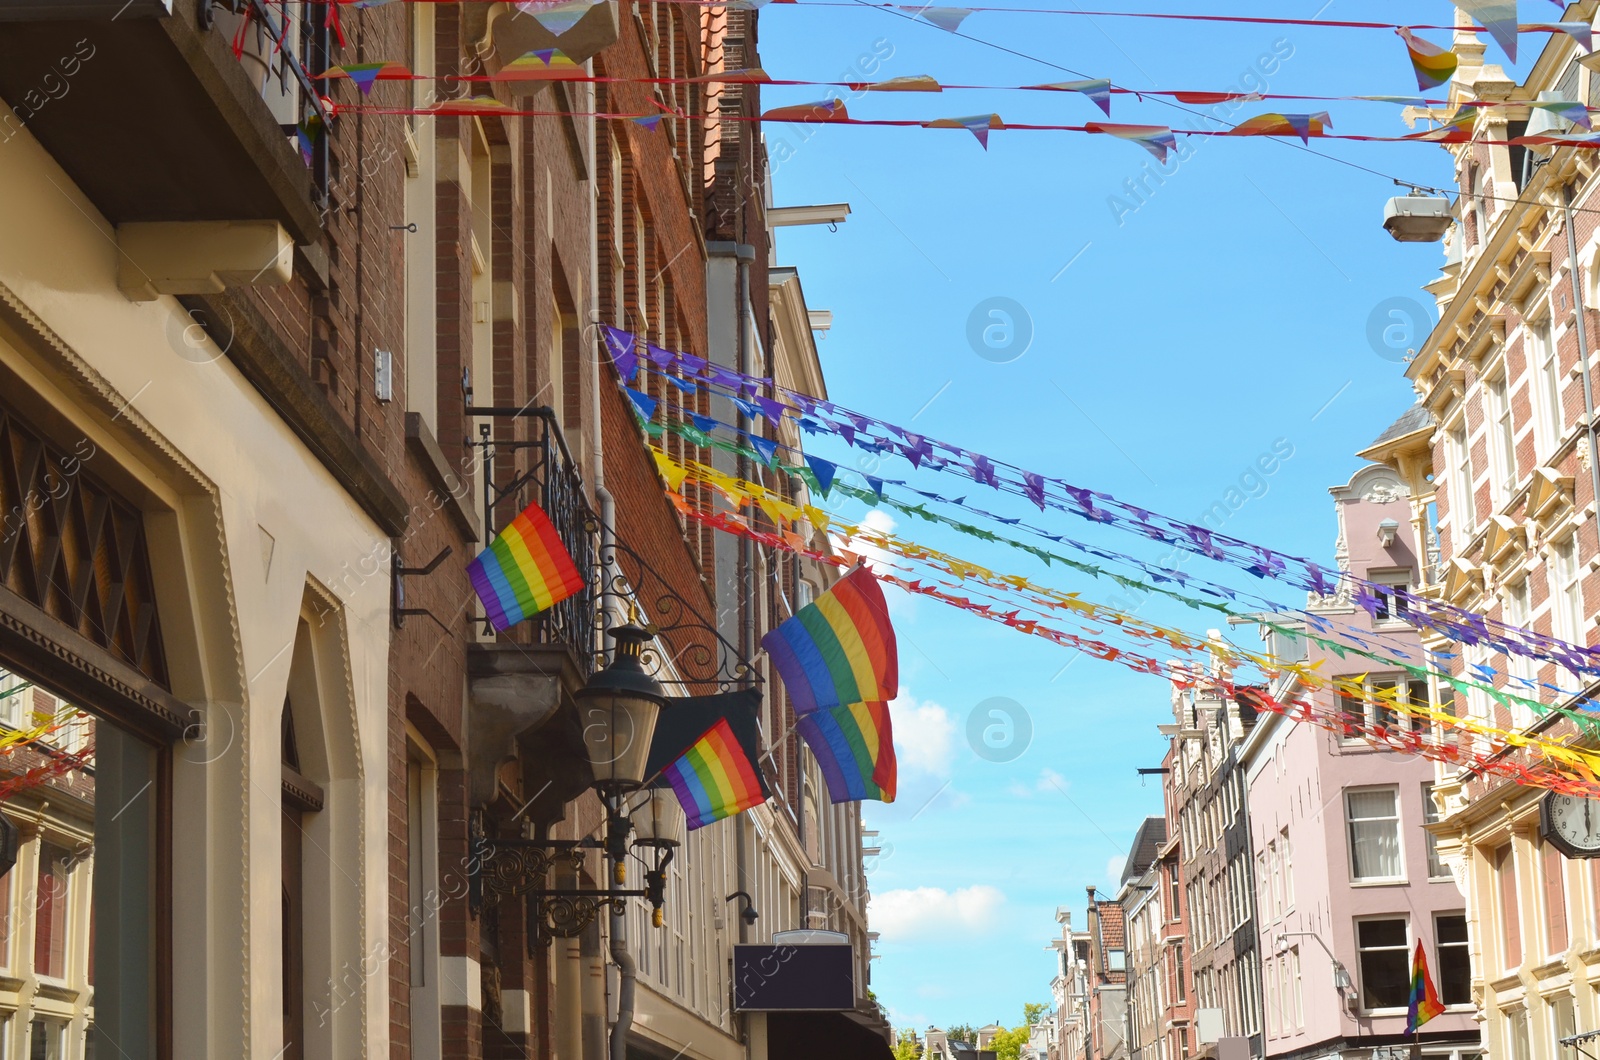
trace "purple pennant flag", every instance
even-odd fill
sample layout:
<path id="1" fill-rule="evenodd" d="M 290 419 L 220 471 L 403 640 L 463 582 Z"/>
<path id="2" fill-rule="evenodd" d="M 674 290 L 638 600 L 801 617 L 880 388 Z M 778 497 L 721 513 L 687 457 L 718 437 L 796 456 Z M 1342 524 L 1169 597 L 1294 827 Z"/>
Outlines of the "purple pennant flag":
<path id="1" fill-rule="evenodd" d="M 721 425 L 721 422 L 710 416 L 695 414 L 691 414 L 690 418 L 695 427 L 704 433 L 710 434 L 714 430 Z"/>
<path id="2" fill-rule="evenodd" d="M 1086 489 L 1066 485 L 1064 488 L 1081 510 L 1081 514 L 1090 519 L 1098 519 L 1098 513 L 1094 504 L 1092 493 Z"/>
<path id="3" fill-rule="evenodd" d="M 1301 138 L 1303 142 L 1308 144 L 1311 131 L 1311 124 L 1314 116 L 1310 114 L 1299 113 L 1297 114 L 1284 114 L 1285 119 L 1293 131 Z"/>
<path id="4" fill-rule="evenodd" d="M 988 458 L 981 454 L 973 454 L 973 463 L 970 469 L 972 478 L 979 483 L 998 488 L 998 484 L 994 466 Z"/>
<path id="5" fill-rule="evenodd" d="M 1044 478 L 1039 474 L 1032 472 L 1024 472 L 1025 493 L 1042 510 L 1044 509 L 1045 487 Z"/>
<path id="6" fill-rule="evenodd" d="M 647 422 L 652 419 L 659 402 L 651 396 L 630 387 L 624 387 L 626 392 L 642 419 Z"/>
<path id="7" fill-rule="evenodd" d="M 853 423 L 857 430 L 864 432 L 868 431 L 870 420 L 866 417 L 858 414 L 846 412 L 845 416 Z"/>
<path id="8" fill-rule="evenodd" d="M 805 461 L 816 479 L 823 494 L 827 495 L 831 488 L 836 472 L 836 465 L 824 459 L 806 454 Z"/>
<path id="9" fill-rule="evenodd" d="M 753 435 L 747 435 L 748 441 L 761 457 L 763 462 L 770 466 L 773 462 L 778 445 L 776 441 Z"/>
<path id="10" fill-rule="evenodd" d="M 857 445 L 857 438 L 855 428 L 841 424 L 837 426 L 837 432 L 847 443 L 853 447 Z"/>
<path id="11" fill-rule="evenodd" d="M 682 367 L 693 374 L 699 375 L 704 373 L 708 363 L 705 358 L 685 352 L 679 352 L 677 356 Z"/>
<path id="12" fill-rule="evenodd" d="M 626 382 L 632 381 L 637 371 L 638 358 L 634 351 L 635 347 L 635 336 L 631 333 L 603 324 L 601 330 L 604 344 L 621 378 Z"/>
<path id="13" fill-rule="evenodd" d="M 789 410 L 787 406 L 773 399 L 763 396 L 757 396 L 754 400 L 770 422 L 775 426 L 781 423 L 784 413 Z"/>
<path id="14" fill-rule="evenodd" d="M 646 355 L 649 361 L 658 367 L 664 369 L 672 364 L 674 357 L 672 352 L 652 343 L 646 343 Z"/>
<path id="15" fill-rule="evenodd" d="M 652 131 L 656 130 L 663 117 L 660 113 L 652 115 L 638 116 L 629 119 L 634 123 Z"/>
<path id="16" fill-rule="evenodd" d="M 809 396 L 793 392 L 789 392 L 788 397 L 790 402 L 802 412 L 808 415 L 815 411 L 817 404 Z"/>
<path id="17" fill-rule="evenodd" d="M 903 445 L 898 447 L 903 456 L 912 463 L 914 467 L 920 467 L 920 463 L 922 456 L 921 452 L 914 447 L 909 445 Z M 885 443 L 891 445 L 894 443 Z"/>
<path id="18" fill-rule="evenodd" d="M 709 364 L 706 369 L 708 377 L 717 385 L 729 388 L 737 388 L 741 381 L 738 375 L 719 365 Z"/>
<path id="19" fill-rule="evenodd" d="M 358 88 L 363 96 L 369 96 L 376 81 L 386 63 L 347 64 L 341 68 Z"/>

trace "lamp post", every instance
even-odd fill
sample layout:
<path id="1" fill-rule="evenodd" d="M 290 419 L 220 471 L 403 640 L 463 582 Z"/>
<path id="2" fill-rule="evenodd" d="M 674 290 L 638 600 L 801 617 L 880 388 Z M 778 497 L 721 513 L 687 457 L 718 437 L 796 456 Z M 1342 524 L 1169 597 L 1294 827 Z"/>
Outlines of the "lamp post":
<path id="1" fill-rule="evenodd" d="M 664 699 L 660 684 L 643 668 L 644 647 L 654 635 L 631 623 L 610 631 L 617 645 L 610 664 L 593 675 L 577 695 L 584 745 L 593 773 L 593 785 L 607 812 L 605 839 L 546 840 L 476 837 L 478 855 L 474 860 L 475 890 L 487 889 L 499 895 L 523 895 L 529 899 L 535 936 L 543 943 L 550 937 L 576 937 L 594 921 L 603 906 L 610 906 L 615 917 L 624 914 L 627 897 L 644 897 L 652 903 L 658 925 L 664 900 L 665 870 L 681 837 L 667 834 L 671 827 L 651 819 L 652 834 L 637 845 L 657 850 L 657 862 L 646 874 L 647 888 L 624 889 L 629 836 L 637 820 L 626 811 L 627 796 L 642 786 L 652 738 Z M 545 887 L 548 871 L 560 863 L 575 872 L 581 869 L 587 850 L 603 849 L 611 865 L 606 889 Z M 644 803 L 666 813 L 664 805 L 652 794 Z"/>

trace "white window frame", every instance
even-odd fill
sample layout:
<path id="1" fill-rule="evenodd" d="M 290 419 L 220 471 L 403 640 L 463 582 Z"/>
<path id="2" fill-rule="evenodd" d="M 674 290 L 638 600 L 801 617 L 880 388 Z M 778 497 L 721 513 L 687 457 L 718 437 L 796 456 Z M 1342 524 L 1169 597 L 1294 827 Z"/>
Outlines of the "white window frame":
<path id="1" fill-rule="evenodd" d="M 1359 1011 L 1363 1016 L 1402 1014 L 1407 1011 L 1407 1005 L 1403 1002 L 1398 1006 L 1387 1006 L 1369 1009 L 1366 1004 L 1365 968 L 1362 957 L 1368 952 L 1387 952 L 1401 947 L 1363 947 L 1360 938 L 1361 924 L 1369 922 L 1390 921 L 1400 921 L 1406 925 L 1406 941 L 1403 948 L 1406 966 L 1409 972 L 1411 964 L 1411 956 L 1415 945 L 1410 915 L 1404 913 L 1386 913 L 1354 917 L 1353 930 L 1358 978 L 1357 984 Z"/>
<path id="2" fill-rule="evenodd" d="M 1410 624 L 1409 616 L 1413 591 L 1413 581 L 1410 569 L 1396 569 L 1378 570 L 1368 569 L 1367 579 L 1377 600 L 1374 613 L 1374 622 L 1389 626 Z"/>
<path id="3" fill-rule="evenodd" d="M 1398 689 L 1405 688 L 1404 703 L 1428 703 L 1426 685 L 1403 673 L 1395 674 L 1382 673 L 1362 675 L 1362 723 L 1369 727 L 1382 723 L 1392 730 L 1413 731 L 1417 726 L 1418 719 L 1413 715 L 1390 705 L 1375 694 L 1379 687 L 1392 684 Z M 1341 736 L 1341 742 L 1347 745 L 1358 745 L 1373 741 L 1365 732 Z M 1339 692 L 1341 711 L 1347 701 L 1342 688 Z M 1385 715 L 1391 713 L 1393 717 L 1385 721 Z"/>
<path id="4" fill-rule="evenodd" d="M 1453 552 L 1464 553 L 1466 544 L 1476 530 L 1475 503 L 1473 497 L 1473 472 L 1470 449 L 1470 438 L 1464 418 L 1461 422 L 1447 430 L 1449 473 L 1448 479 L 1450 504 L 1449 513 L 1453 530 L 1459 530 L 1460 537 L 1452 541 Z"/>
<path id="5" fill-rule="evenodd" d="M 1503 507 L 1515 492 L 1519 478 L 1517 470 L 1515 446 L 1515 424 L 1509 394 L 1507 375 L 1503 370 L 1498 377 L 1488 382 L 1487 391 L 1489 398 L 1487 433 L 1490 437 L 1489 451 L 1492 479 L 1492 488 L 1497 509 Z"/>
<path id="6" fill-rule="evenodd" d="M 1559 348 L 1554 336 L 1552 317 L 1546 312 L 1539 319 L 1525 321 L 1527 361 L 1533 374 L 1535 397 L 1535 442 L 1538 459 L 1542 463 L 1547 462 L 1559 446 L 1565 429 L 1562 395 L 1563 384 L 1559 363 Z"/>
<path id="7" fill-rule="evenodd" d="M 1585 624 L 1582 596 L 1582 567 L 1576 531 L 1551 544 L 1549 558 L 1551 566 L 1550 584 L 1556 638 L 1575 644 L 1582 644 Z"/>
<path id="8" fill-rule="evenodd" d="M 1453 879 L 1449 868 L 1437 854 L 1437 837 L 1424 827 L 1425 845 L 1428 869 L 1428 877 L 1429 881 L 1447 881 Z M 1426 781 L 1421 784 L 1424 825 L 1437 823 L 1441 818 L 1432 795 L 1435 785 L 1433 781 Z"/>
<path id="9" fill-rule="evenodd" d="M 1350 883 L 1358 886 L 1403 884 L 1407 882 L 1406 867 L 1406 847 L 1404 842 L 1402 802 L 1397 785 L 1369 785 L 1345 788 L 1343 794 L 1347 863 Z M 1357 869 L 1354 826 L 1358 821 L 1365 822 L 1392 821 L 1396 848 L 1396 863 L 1400 873 L 1395 876 L 1360 876 Z M 1393 799 L 1393 817 L 1352 817 L 1351 795 L 1387 792 Z"/>

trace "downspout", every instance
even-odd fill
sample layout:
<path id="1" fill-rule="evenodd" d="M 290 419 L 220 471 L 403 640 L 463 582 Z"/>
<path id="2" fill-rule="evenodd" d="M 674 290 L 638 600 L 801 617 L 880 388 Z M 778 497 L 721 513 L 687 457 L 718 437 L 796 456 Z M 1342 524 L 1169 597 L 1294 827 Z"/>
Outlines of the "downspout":
<path id="1" fill-rule="evenodd" d="M 611 927 L 610 950 L 611 956 L 619 971 L 618 1006 L 618 1018 L 612 1029 L 610 1041 L 610 1060 L 627 1060 L 627 1035 L 632 1023 L 635 1003 L 636 969 L 635 963 L 627 949 L 626 922 L 625 915 L 613 913 Z"/>
<path id="2" fill-rule="evenodd" d="M 599 508 L 602 564 L 615 538 L 615 500 L 604 486 L 604 453 L 600 395 L 603 375 L 601 365 L 603 346 L 599 331 L 601 308 L 598 303 L 599 270 L 598 165 L 596 119 L 591 118 L 586 122 L 590 180 L 590 241 L 589 290 L 592 330 L 590 415 L 592 436 L 591 466 L 596 501 Z M 619 972 L 618 1017 L 611 1029 L 609 1044 L 609 1060 L 626 1060 L 627 1036 L 632 1024 L 635 1004 L 636 965 L 627 948 L 626 917 L 615 911 L 611 919 L 609 946 L 611 958 Z M 591 81 L 588 89 L 592 113 L 596 89 Z M 609 873 L 611 890 L 618 887 L 614 873 Z M 593 59 L 585 63 L 587 74 L 593 75 Z"/>
<path id="3" fill-rule="evenodd" d="M 1588 461 L 1597 515 L 1600 515 L 1600 454 L 1596 445 L 1597 432 L 1591 368 L 1585 316 L 1585 307 L 1578 271 L 1579 266 L 1572 208 L 1572 188 L 1568 185 L 1562 185 L 1562 207 L 1568 254 L 1569 282 L 1573 299 L 1586 421 L 1585 432 L 1589 447 Z"/>

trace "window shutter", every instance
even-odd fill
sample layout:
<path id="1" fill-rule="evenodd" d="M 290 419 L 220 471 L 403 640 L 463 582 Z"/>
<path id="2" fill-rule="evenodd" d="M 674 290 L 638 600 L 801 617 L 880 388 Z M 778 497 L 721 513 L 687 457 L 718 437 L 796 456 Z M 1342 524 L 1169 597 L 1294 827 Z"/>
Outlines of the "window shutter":
<path id="1" fill-rule="evenodd" d="M 1552 957 L 1566 952 L 1569 938 L 1564 881 L 1565 857 L 1553 846 L 1547 843 L 1543 847 L 1545 903 L 1546 907 L 1548 955 Z"/>

